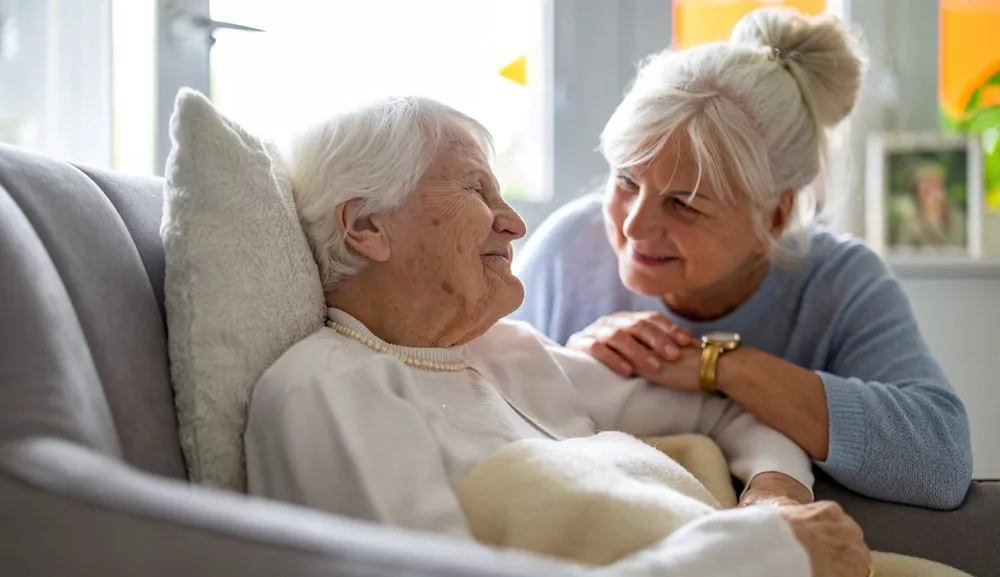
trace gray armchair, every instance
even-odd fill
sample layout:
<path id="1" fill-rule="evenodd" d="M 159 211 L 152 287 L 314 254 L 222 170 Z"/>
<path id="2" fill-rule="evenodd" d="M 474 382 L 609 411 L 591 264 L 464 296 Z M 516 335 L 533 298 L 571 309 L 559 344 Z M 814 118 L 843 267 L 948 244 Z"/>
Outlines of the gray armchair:
<path id="1" fill-rule="evenodd" d="M 79 167 L 0 144 L 0 574 L 24 576 L 237 575 L 339 576 L 553 576 L 576 573 L 565 566 L 514 553 L 498 552 L 462 542 L 362 523 L 286 505 L 192 486 L 185 479 L 168 376 L 163 301 L 163 254 L 159 236 L 162 181 Z M 870 500 L 850 493 L 821 475 L 816 496 L 838 500 L 863 525 L 872 548 L 932 558 L 979 576 L 1000 575 L 1000 483 L 975 482 L 962 508 L 952 512 L 934 512 Z"/>

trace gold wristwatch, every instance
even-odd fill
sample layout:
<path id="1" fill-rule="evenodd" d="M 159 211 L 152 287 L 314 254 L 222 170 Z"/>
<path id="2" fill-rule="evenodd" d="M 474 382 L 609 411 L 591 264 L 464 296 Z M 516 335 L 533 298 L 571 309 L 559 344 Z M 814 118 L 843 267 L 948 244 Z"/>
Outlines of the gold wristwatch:
<path id="1" fill-rule="evenodd" d="M 705 395 L 720 398 L 726 398 L 726 395 L 716 388 L 716 379 L 718 360 L 721 355 L 739 348 L 741 344 L 740 336 L 736 333 L 719 331 L 713 331 L 702 336 L 702 351 L 699 375 L 700 388 Z"/>

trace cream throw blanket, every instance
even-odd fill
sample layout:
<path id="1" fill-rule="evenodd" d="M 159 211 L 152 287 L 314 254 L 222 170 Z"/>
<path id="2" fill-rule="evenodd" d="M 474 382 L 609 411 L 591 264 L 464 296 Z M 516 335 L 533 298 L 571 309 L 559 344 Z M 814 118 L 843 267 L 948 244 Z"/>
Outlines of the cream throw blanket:
<path id="1" fill-rule="evenodd" d="M 666 538 L 683 525 L 717 509 L 734 507 L 737 503 L 727 463 L 716 443 L 701 435 L 679 435 L 642 441 L 621 433 L 606 432 L 590 437 L 556 441 L 533 439 L 512 443 L 478 463 L 459 485 L 458 496 L 476 540 L 489 545 L 519 549 L 589 565 L 607 565 Z M 875 575 L 898 577 L 970 577 L 966 573 L 926 560 L 886 553 L 874 553 Z"/>

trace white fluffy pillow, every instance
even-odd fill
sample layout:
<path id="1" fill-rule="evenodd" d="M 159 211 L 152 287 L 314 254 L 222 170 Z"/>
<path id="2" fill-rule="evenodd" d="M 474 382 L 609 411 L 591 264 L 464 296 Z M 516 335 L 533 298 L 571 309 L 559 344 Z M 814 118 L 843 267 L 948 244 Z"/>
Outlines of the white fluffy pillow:
<path id="1" fill-rule="evenodd" d="M 243 437 L 251 391 L 262 373 L 289 347 L 318 329 L 325 319 L 325 306 L 318 271 L 295 212 L 288 178 L 274 146 L 257 138 L 217 112 L 205 96 L 189 89 L 179 92 L 169 128 L 173 146 L 167 162 L 162 232 L 166 261 L 165 297 L 172 375 L 181 441 L 191 481 L 219 488 L 245 492 L 246 485 Z"/>

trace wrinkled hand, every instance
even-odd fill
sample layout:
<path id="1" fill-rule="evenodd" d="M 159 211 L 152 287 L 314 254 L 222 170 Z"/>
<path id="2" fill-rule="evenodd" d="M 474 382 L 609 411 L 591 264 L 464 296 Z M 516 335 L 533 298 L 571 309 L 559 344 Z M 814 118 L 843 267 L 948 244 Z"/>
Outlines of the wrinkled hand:
<path id="1" fill-rule="evenodd" d="M 839 505 L 830 501 L 823 501 L 812 504 L 792 507 L 781 507 L 776 511 L 792 529 L 797 539 L 809 554 L 813 577 L 863 577 L 868 576 L 872 560 L 870 551 L 864 541 L 862 531 L 859 525 L 847 515 Z"/>
<path id="2" fill-rule="evenodd" d="M 682 348 L 690 346 L 694 338 L 689 331 L 675 325 L 661 315 L 652 311 L 642 312 L 624 311 L 602 317 L 583 330 L 571 336 L 565 346 L 569 348 L 587 353 L 623 376 L 646 375 L 659 373 L 665 364 L 682 359 Z"/>

